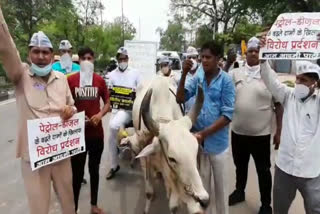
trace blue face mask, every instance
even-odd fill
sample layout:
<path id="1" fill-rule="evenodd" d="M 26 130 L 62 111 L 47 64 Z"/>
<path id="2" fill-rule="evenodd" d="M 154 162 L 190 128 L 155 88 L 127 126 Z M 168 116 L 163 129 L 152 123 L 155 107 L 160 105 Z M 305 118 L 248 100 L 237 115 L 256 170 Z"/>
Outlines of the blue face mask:
<path id="1" fill-rule="evenodd" d="M 51 72 L 52 68 L 52 64 L 50 62 L 50 64 L 46 66 L 41 68 L 42 67 L 37 66 L 37 65 L 32 63 L 31 68 L 32 73 L 33 73 L 38 76 L 42 77 L 46 76 Z"/>

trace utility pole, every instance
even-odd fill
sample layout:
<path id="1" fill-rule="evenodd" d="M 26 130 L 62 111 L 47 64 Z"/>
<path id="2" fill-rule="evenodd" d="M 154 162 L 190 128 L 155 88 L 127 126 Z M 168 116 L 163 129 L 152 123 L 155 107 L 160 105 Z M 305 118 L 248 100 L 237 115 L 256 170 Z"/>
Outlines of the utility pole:
<path id="1" fill-rule="evenodd" d="M 124 45 L 125 36 L 124 33 L 125 33 L 124 28 L 124 19 L 123 4 L 123 0 L 121 0 L 122 14 L 122 33 L 123 47 Z"/>

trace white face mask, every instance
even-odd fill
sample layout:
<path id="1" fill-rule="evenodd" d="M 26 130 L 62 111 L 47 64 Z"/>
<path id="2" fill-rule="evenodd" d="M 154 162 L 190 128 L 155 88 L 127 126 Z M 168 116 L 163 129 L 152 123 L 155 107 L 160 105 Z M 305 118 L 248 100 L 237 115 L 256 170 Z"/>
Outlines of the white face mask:
<path id="1" fill-rule="evenodd" d="M 166 76 L 169 75 L 170 70 L 169 66 L 164 66 L 166 67 L 162 67 L 161 70 L 161 72 L 164 73 L 162 74 Z"/>
<path id="2" fill-rule="evenodd" d="M 193 65 L 191 69 L 192 71 L 197 69 L 198 65 L 197 61 L 195 59 L 191 59 L 191 60 L 193 63 Z"/>
<path id="3" fill-rule="evenodd" d="M 62 55 L 60 59 L 61 68 L 66 70 L 68 74 L 69 73 L 70 73 L 72 69 L 72 60 L 71 56 L 67 53 L 66 53 Z"/>
<path id="4" fill-rule="evenodd" d="M 85 60 L 87 61 L 82 61 L 80 64 L 81 69 L 80 72 L 80 87 L 91 86 L 92 86 L 93 77 L 94 69 L 94 64 L 92 62 Z"/>
<path id="5" fill-rule="evenodd" d="M 125 71 L 126 70 L 128 66 L 128 62 L 123 62 L 119 63 L 119 70 L 121 71 Z"/>
<path id="6" fill-rule="evenodd" d="M 296 84 L 295 87 L 294 91 L 295 97 L 299 99 L 303 99 L 307 97 L 308 96 L 310 92 L 310 88 L 302 84 Z"/>

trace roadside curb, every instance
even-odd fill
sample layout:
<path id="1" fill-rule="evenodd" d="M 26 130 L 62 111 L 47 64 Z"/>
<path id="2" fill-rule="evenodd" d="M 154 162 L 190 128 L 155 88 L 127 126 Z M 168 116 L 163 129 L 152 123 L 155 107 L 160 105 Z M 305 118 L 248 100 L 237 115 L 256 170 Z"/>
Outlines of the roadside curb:
<path id="1" fill-rule="evenodd" d="M 0 102 L 0 106 L 6 105 L 17 101 L 16 100 L 15 98 L 10 98 L 12 99 L 9 99 L 5 101 Z"/>

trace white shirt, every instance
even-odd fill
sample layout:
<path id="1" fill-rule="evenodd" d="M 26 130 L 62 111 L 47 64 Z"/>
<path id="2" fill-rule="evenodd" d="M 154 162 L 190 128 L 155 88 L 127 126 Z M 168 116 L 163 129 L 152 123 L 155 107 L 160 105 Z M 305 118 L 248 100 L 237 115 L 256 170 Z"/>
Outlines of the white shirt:
<path id="1" fill-rule="evenodd" d="M 109 85 L 112 86 L 117 86 L 126 87 L 134 89 L 136 89 L 140 81 L 140 76 L 139 72 L 129 67 L 123 72 L 121 72 L 118 68 L 114 70 L 108 74 L 109 80 Z"/>
<path id="2" fill-rule="evenodd" d="M 232 124 L 232 131 L 236 133 L 241 135 L 254 136 L 262 136 L 271 134 L 272 126 L 272 121 L 274 104 L 272 96 L 262 80 L 255 75 L 251 76 L 247 75 L 247 71 L 246 67 L 240 67 L 242 68 L 237 68 L 231 71 L 230 74 L 232 78 L 235 85 L 236 93 L 236 98 L 233 117 Z M 258 71 L 260 77 L 260 65 Z"/>
<path id="3" fill-rule="evenodd" d="M 140 82 L 140 73 L 137 71 L 128 67 L 124 72 L 122 72 L 117 68 L 108 74 L 109 79 L 108 82 L 108 86 L 110 87 L 117 86 L 131 88 L 135 90 L 139 84 Z M 113 114 L 119 111 L 116 109 L 112 109 Z"/>
<path id="4" fill-rule="evenodd" d="M 319 123 L 320 111 L 320 94 L 318 90 L 306 100 L 303 102 L 295 97 L 294 93 L 294 89 L 287 86 L 279 81 L 275 72 L 270 67 L 269 62 L 261 63 L 261 76 L 267 87 L 275 98 L 284 106 L 283 124 L 281 138 L 281 142 L 277 159 L 276 164 L 279 168 L 288 174 L 298 177 L 307 178 L 314 178 L 320 176 L 320 127 Z"/>

